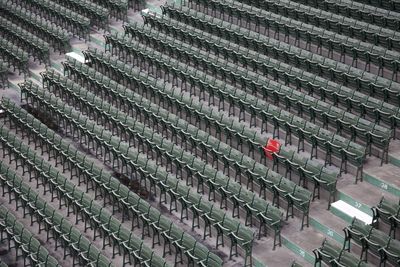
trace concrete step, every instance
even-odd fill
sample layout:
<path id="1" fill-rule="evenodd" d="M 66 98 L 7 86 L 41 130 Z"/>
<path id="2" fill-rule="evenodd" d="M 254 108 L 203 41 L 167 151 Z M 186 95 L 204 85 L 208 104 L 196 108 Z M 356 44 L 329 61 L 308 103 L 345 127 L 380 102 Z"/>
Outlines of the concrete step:
<path id="1" fill-rule="evenodd" d="M 343 175 L 338 181 L 337 187 L 338 191 L 337 198 L 346 202 L 352 206 L 357 208 L 366 213 L 372 215 L 370 208 L 378 204 L 381 198 L 384 196 L 390 199 L 396 199 L 393 195 L 387 191 L 373 185 L 367 182 L 359 182 L 356 184 L 354 183 L 352 178 L 347 177 L 347 175 Z"/>
<path id="2" fill-rule="evenodd" d="M 363 176 L 364 181 L 378 188 L 391 194 L 396 197 L 400 197 L 400 180 L 398 179 L 398 175 L 400 172 L 400 166 L 397 166 L 391 162 L 388 164 L 380 165 L 380 160 L 375 158 L 376 159 L 370 158 L 370 160 L 365 164 Z"/>
<path id="3" fill-rule="evenodd" d="M 290 224 L 284 226 L 282 230 L 282 244 L 296 254 L 305 259 L 308 263 L 313 264 L 315 259 L 312 251 L 317 248 L 321 245 L 326 236 L 312 226 L 306 227 L 301 231 L 299 231 L 300 218 L 295 218 L 292 219 Z M 293 224 L 292 221 L 299 221 Z"/>
<path id="4" fill-rule="evenodd" d="M 327 210 L 325 203 L 313 203 L 312 208 L 310 212 L 310 225 L 311 225 L 320 232 L 329 237 L 342 244 L 344 240 L 343 228 L 344 228 L 349 224 L 340 217 L 334 215 L 331 210 Z"/>
<path id="5" fill-rule="evenodd" d="M 394 165 L 398 167 L 400 167 L 400 140 L 392 140 L 390 144 L 389 151 L 389 162 Z"/>
<path id="6" fill-rule="evenodd" d="M 343 201 L 343 200 L 339 200 L 331 204 L 331 209 L 334 214 L 339 213 L 341 213 L 344 218 L 346 218 L 346 222 L 352 221 L 354 217 L 362 221 L 366 224 L 370 225 L 373 221 L 373 217 L 370 215 L 352 206 L 346 202 Z"/>

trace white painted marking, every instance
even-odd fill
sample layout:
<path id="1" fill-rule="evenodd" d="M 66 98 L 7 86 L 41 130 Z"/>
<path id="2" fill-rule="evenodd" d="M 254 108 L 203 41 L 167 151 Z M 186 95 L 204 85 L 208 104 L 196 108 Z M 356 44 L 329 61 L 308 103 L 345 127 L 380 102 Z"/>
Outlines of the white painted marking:
<path id="1" fill-rule="evenodd" d="M 65 55 L 75 59 L 80 62 L 83 63 L 85 63 L 85 59 L 84 56 L 81 55 L 75 52 L 74 52 L 65 53 L 67 54 Z"/>
<path id="2" fill-rule="evenodd" d="M 331 204 L 332 206 L 333 207 L 342 212 L 353 218 L 354 217 L 355 217 L 360 220 L 367 224 L 371 224 L 372 222 L 372 216 L 360 210 L 341 200 L 339 200 Z M 357 207 L 361 207 L 361 203 L 360 205 Z"/>

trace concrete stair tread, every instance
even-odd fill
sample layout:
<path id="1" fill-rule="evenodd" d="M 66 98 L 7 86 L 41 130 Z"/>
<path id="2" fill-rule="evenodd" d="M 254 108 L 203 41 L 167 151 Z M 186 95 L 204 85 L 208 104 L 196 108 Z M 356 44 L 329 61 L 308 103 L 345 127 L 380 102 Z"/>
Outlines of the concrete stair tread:
<path id="1" fill-rule="evenodd" d="M 273 251 L 271 246 L 253 246 L 253 253 L 258 256 L 256 260 L 269 267 L 273 267 L 290 266 L 294 259 L 295 261 L 303 266 L 312 266 L 311 264 L 297 254 L 293 252 L 285 246 L 278 247 Z M 255 267 L 259 267 L 257 262 L 253 264 Z"/>
<path id="2" fill-rule="evenodd" d="M 312 219 L 310 223 L 316 228 L 323 232 L 327 235 L 340 242 L 344 236 L 343 229 L 349 224 L 339 217 L 332 214 L 330 210 L 328 210 L 324 204 L 320 206 L 314 207 L 310 210 L 310 216 Z"/>
<path id="3" fill-rule="evenodd" d="M 380 165 L 380 161 L 374 160 L 367 163 L 370 163 L 364 166 L 364 176 L 367 182 L 373 182 L 369 179 L 373 179 L 377 180 L 376 183 L 377 186 L 387 191 L 389 186 L 394 187 L 393 190 L 400 191 L 400 179 L 397 178 L 400 173 L 400 167 L 390 163 L 388 164 Z M 395 195 L 398 195 L 398 192 L 394 192 Z"/>
<path id="4" fill-rule="evenodd" d="M 282 236 L 286 239 L 293 243 L 308 253 L 312 254 L 312 250 L 320 246 L 322 243 L 325 237 L 322 233 L 310 225 L 309 227 L 304 226 L 304 230 L 300 231 L 301 222 L 299 218 L 295 217 L 296 218 L 289 218 L 289 223 L 285 225 L 282 229 Z"/>
<path id="5" fill-rule="evenodd" d="M 348 175 L 343 175 L 343 177 L 338 180 L 337 186 L 339 198 L 337 198 L 342 200 L 343 194 L 353 199 L 350 201 L 354 201 L 358 203 L 348 203 L 360 209 L 362 209 L 361 207 L 357 207 L 358 206 L 363 204 L 371 207 L 377 204 L 380 200 L 382 196 L 392 199 L 395 197 L 388 192 L 377 187 L 369 183 L 365 182 L 359 182 L 355 184 L 353 179 L 346 177 Z M 347 202 L 349 200 L 344 200 Z"/>

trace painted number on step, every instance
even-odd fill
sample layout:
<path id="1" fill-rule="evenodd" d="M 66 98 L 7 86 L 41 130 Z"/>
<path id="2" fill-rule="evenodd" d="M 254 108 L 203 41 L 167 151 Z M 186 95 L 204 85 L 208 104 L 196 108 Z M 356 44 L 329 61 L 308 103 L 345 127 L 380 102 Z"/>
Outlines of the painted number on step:
<path id="1" fill-rule="evenodd" d="M 380 185 L 381 188 L 385 190 L 388 190 L 388 185 L 387 184 L 382 182 Z"/>
<path id="2" fill-rule="evenodd" d="M 333 237 L 334 233 L 333 230 L 329 229 L 328 228 L 327 234 L 328 236 Z"/>
<path id="3" fill-rule="evenodd" d="M 299 250 L 299 255 L 304 258 L 305 256 L 305 251 L 301 250 Z"/>
<path id="4" fill-rule="evenodd" d="M 362 204 L 356 201 L 355 203 L 355 207 L 359 209 L 362 207 Z"/>

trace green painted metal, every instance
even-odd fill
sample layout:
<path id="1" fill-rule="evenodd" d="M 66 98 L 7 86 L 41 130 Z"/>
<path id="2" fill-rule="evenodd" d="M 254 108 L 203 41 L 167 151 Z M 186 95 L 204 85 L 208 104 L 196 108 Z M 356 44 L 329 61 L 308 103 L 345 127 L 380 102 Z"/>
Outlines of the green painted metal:
<path id="1" fill-rule="evenodd" d="M 332 206 L 330 209 L 331 213 L 342 219 L 348 223 L 351 224 L 353 218 L 350 216 L 344 213 Z"/>
<path id="2" fill-rule="evenodd" d="M 267 265 L 254 257 L 253 258 L 253 266 L 256 267 L 268 267 Z"/>
<path id="3" fill-rule="evenodd" d="M 83 57 L 83 55 L 81 50 L 75 47 L 72 47 L 72 51 L 82 55 Z"/>
<path id="4" fill-rule="evenodd" d="M 332 238 L 336 241 L 340 243 L 343 243 L 344 241 L 344 236 L 340 234 L 334 230 L 321 223 L 315 219 L 311 217 L 310 218 L 310 225 L 325 235 L 326 235 Z M 338 217 L 342 218 L 339 216 L 338 216 Z"/>
<path id="5" fill-rule="evenodd" d="M 63 70 L 61 69 L 63 69 L 61 64 L 57 63 L 58 62 L 51 61 L 51 67 L 55 68 L 61 71 Z"/>
<path id="6" fill-rule="evenodd" d="M 303 258 L 308 262 L 312 264 L 314 264 L 315 259 L 313 255 L 314 254 L 309 253 L 308 251 L 304 250 L 296 244 L 291 241 L 288 239 L 282 236 L 282 244 L 296 254 Z"/>
<path id="7" fill-rule="evenodd" d="M 105 47 L 104 46 L 104 42 L 99 39 L 95 38 L 92 36 L 90 37 L 90 41 L 91 41 L 97 44 L 98 45 Z M 80 50 L 79 52 L 81 52 Z"/>
<path id="8" fill-rule="evenodd" d="M 390 154 L 389 155 L 389 162 L 394 165 L 398 167 L 400 167 L 400 159 L 397 157 Z"/>
<path id="9" fill-rule="evenodd" d="M 30 70 L 29 69 L 29 73 L 31 77 L 37 79 L 35 80 L 41 81 L 41 77 L 37 74 L 33 72 Z"/>
<path id="10" fill-rule="evenodd" d="M 400 197 L 400 188 L 381 179 L 375 176 L 364 171 L 363 176 L 364 181 L 365 181 L 377 187 L 382 190 L 386 191 L 398 197 Z"/>
<path id="11" fill-rule="evenodd" d="M 20 92 L 20 90 L 19 86 L 10 81 L 9 82 L 9 88 L 16 90 L 19 92 Z"/>
<path id="12" fill-rule="evenodd" d="M 150 11 L 160 14 L 162 14 L 162 12 L 161 8 L 158 7 L 148 3 L 146 5 L 146 9 L 147 7 Z M 177 3 L 181 3 L 181 1 L 180 0 L 176 0 Z"/>

